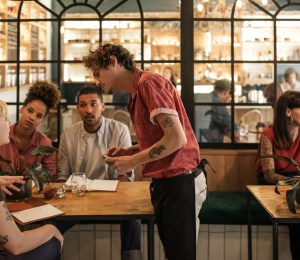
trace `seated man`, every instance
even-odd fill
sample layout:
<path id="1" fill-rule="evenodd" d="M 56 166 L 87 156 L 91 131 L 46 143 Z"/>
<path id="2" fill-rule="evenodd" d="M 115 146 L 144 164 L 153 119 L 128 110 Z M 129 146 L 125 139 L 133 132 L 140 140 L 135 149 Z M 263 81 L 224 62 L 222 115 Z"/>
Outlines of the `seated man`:
<path id="1" fill-rule="evenodd" d="M 58 181 L 66 181 L 72 173 L 77 171 L 85 173 L 87 178 L 92 179 L 117 179 L 120 181 L 133 181 L 134 175 L 120 174 L 104 162 L 104 156 L 108 148 L 114 146 L 119 146 L 125 148 L 131 146 L 130 134 L 127 126 L 117 121 L 103 117 L 102 113 L 104 106 L 101 89 L 95 86 L 88 86 L 79 91 L 77 98 L 77 108 L 82 120 L 74 125 L 64 130 L 61 136 L 59 148 L 58 167 Z M 121 260 L 127 260 L 142 259 L 141 250 L 141 231 L 140 220 L 125 220 L 121 222 Z M 67 224 L 63 227 L 66 228 Z"/>
<path id="2" fill-rule="evenodd" d="M 223 106 L 212 106 L 211 110 L 207 111 L 206 115 L 211 114 L 211 119 L 209 127 L 210 131 L 210 139 L 208 142 L 224 143 L 224 136 L 231 137 L 231 115 L 228 110 L 227 107 L 222 105 Z M 225 79 L 221 79 L 214 82 L 214 89 L 211 94 L 212 94 L 212 103 L 229 103 L 231 98 L 231 82 Z M 238 126 L 235 122 L 234 127 L 234 134 L 235 140 L 239 140 L 239 131 Z"/>

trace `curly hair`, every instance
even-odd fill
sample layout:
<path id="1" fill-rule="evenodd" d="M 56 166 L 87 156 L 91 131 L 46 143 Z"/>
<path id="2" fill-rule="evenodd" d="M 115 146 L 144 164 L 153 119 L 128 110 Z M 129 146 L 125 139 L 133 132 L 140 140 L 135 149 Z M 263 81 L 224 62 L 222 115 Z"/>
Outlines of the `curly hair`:
<path id="1" fill-rule="evenodd" d="M 57 85 L 51 82 L 47 81 L 37 81 L 30 87 L 25 100 L 24 103 L 25 106 L 34 100 L 40 100 L 46 105 L 47 111 L 48 114 L 49 109 L 52 108 L 56 107 L 60 99 L 60 92 Z"/>
<path id="2" fill-rule="evenodd" d="M 84 65 L 87 69 L 91 69 L 94 65 L 98 65 L 100 67 L 107 69 L 111 62 L 110 60 L 110 56 L 112 55 L 116 57 L 119 64 L 128 70 L 133 71 L 136 65 L 135 64 L 134 59 L 134 55 L 129 52 L 126 48 L 121 45 L 115 44 L 107 43 L 105 44 L 101 44 L 93 51 L 94 50 L 89 50 L 89 55 L 83 57 L 83 61 Z"/>

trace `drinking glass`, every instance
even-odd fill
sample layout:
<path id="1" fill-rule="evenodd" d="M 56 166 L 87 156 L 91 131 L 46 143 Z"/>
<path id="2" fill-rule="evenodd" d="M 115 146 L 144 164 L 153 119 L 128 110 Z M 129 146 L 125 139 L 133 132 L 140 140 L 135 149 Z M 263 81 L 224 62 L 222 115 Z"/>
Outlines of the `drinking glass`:
<path id="1" fill-rule="evenodd" d="M 57 199 L 61 199 L 65 197 L 65 187 L 63 184 L 62 186 L 58 186 L 54 188 L 54 197 Z"/>
<path id="2" fill-rule="evenodd" d="M 77 196 L 83 196 L 86 190 L 86 178 L 85 173 L 81 172 L 76 172 L 72 174 L 71 183 L 71 189 L 73 194 Z"/>

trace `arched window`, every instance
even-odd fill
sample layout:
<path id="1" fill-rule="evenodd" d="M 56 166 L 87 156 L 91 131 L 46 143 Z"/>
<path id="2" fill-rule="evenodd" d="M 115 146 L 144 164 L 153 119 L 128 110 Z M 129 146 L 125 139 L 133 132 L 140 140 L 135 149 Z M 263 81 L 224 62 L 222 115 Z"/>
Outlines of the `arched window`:
<path id="1" fill-rule="evenodd" d="M 83 66 L 81 60 L 88 52 L 90 48 L 94 48 L 102 41 L 121 43 L 133 53 L 138 65 L 143 69 L 175 77 L 174 85 L 180 93 L 201 147 L 255 147 L 260 135 L 261 130 L 273 122 L 273 106 L 280 93 L 289 87 L 288 82 L 297 79 L 300 59 L 299 40 L 300 21 L 299 14 L 299 3 L 291 1 L 249 0 L 221 1 L 203 0 L 185 1 L 171 0 L 161 1 L 157 0 L 89 1 L 68 0 L 16 1 L 2 0 L 0 6 L 0 97 L 9 104 L 10 119 L 13 122 L 19 119 L 19 109 L 23 102 L 29 86 L 37 79 L 46 79 L 57 83 L 62 93 L 61 103 L 56 110 L 52 110 L 42 126 L 42 130 L 55 141 L 59 141 L 61 130 L 80 120 L 76 107 L 76 94 L 85 84 L 94 84 L 92 76 Z M 113 117 L 116 109 L 126 110 L 127 95 L 121 92 L 110 96 L 105 95 L 106 109 L 104 116 Z M 225 79 L 230 82 L 230 88 L 221 86 L 229 91 L 229 95 L 222 97 L 213 92 L 215 81 Z M 220 124 L 219 130 L 213 130 L 214 120 L 224 120 L 227 124 Z M 298 90 L 297 82 L 293 87 Z"/>
<path id="2" fill-rule="evenodd" d="M 229 143 L 238 147 L 240 143 L 245 144 L 258 142 L 263 128 L 271 124 L 273 120 L 273 106 L 281 92 L 290 89 L 300 90 L 300 83 L 296 82 L 300 68 L 299 63 L 299 29 L 299 3 L 293 1 L 245 0 L 239 0 L 231 2 L 203 0 L 194 1 L 194 80 L 195 132 L 202 143 Z M 230 87 L 220 84 L 220 79 L 225 79 L 229 81 Z M 291 80 L 284 76 L 288 73 L 293 74 Z M 229 96 L 224 95 L 227 90 Z"/>

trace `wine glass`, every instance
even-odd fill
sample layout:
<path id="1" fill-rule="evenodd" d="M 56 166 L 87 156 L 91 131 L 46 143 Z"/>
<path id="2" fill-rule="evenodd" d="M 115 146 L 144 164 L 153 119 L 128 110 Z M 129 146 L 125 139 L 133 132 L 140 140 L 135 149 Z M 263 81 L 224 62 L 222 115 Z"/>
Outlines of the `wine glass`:
<path id="1" fill-rule="evenodd" d="M 83 196 L 86 190 L 86 178 L 85 173 L 81 172 L 76 172 L 72 174 L 71 181 L 71 189 L 73 194 L 77 196 Z"/>

